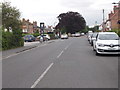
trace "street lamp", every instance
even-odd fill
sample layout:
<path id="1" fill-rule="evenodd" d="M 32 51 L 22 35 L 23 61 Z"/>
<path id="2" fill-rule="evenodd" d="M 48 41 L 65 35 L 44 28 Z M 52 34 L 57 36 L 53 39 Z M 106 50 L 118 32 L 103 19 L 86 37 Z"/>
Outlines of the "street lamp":
<path id="1" fill-rule="evenodd" d="M 117 3 L 113 2 L 112 4 L 118 4 L 118 22 L 117 20 L 118 25 L 118 29 L 120 29 L 120 1 Z"/>

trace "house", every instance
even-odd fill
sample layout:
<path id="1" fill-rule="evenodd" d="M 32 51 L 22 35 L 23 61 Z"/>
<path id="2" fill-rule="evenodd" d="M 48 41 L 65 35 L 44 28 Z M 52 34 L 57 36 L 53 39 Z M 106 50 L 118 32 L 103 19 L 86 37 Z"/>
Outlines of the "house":
<path id="1" fill-rule="evenodd" d="M 29 20 L 30 19 L 26 20 L 23 18 L 21 22 L 22 22 L 22 32 L 24 33 L 28 33 L 32 34 L 38 30 L 39 30 L 38 25 L 37 27 L 37 22 L 35 21 L 34 23 L 34 20 L 32 24 Z"/>
<path id="2" fill-rule="evenodd" d="M 119 4 L 118 6 L 114 6 L 113 11 L 111 11 L 111 13 L 109 15 L 109 19 L 108 19 L 110 22 L 110 28 L 113 29 L 120 29 L 120 24 L 118 24 L 118 22 L 120 19 L 120 9 Z"/>

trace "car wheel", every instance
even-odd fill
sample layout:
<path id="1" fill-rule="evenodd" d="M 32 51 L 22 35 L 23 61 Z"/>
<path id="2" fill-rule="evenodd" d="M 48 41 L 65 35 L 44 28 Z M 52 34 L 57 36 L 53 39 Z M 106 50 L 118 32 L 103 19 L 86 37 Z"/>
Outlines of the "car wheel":
<path id="1" fill-rule="evenodd" d="M 96 56 L 100 55 L 99 54 L 96 50 Z"/>
<path id="2" fill-rule="evenodd" d="M 91 42 L 91 46 L 93 46 L 93 42 Z"/>

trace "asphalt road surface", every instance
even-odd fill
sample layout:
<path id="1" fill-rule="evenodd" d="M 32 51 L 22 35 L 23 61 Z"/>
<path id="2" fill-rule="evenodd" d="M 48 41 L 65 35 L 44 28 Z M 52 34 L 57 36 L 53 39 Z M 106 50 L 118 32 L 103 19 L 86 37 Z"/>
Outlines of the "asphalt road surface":
<path id="1" fill-rule="evenodd" d="M 3 88 L 118 88 L 118 56 L 114 55 L 104 55 L 96 56 L 94 51 L 92 51 L 92 47 L 89 44 L 85 35 L 81 37 L 77 37 L 71 38 L 64 40 L 57 40 L 54 42 L 41 45 L 29 51 L 23 52 L 19 54 L 9 58 L 3 59 L 2 63 L 3 81 L 2 86 L 3 84 Z"/>

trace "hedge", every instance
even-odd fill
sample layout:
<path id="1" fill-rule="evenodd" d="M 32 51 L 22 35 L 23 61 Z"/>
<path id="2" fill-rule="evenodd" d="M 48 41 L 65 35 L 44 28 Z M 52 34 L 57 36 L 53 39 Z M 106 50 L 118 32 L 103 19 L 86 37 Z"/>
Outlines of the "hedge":
<path id="1" fill-rule="evenodd" d="M 20 37 L 19 31 L 18 33 L 4 32 L 3 30 L 2 35 L 2 50 L 6 50 L 19 47 L 24 46 L 24 41 L 22 37 Z"/>
<path id="2" fill-rule="evenodd" d="M 117 33 L 120 38 L 120 29 L 114 29 L 108 32 L 113 32 Z"/>

